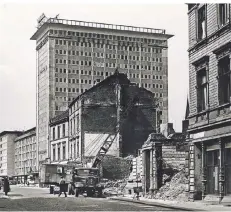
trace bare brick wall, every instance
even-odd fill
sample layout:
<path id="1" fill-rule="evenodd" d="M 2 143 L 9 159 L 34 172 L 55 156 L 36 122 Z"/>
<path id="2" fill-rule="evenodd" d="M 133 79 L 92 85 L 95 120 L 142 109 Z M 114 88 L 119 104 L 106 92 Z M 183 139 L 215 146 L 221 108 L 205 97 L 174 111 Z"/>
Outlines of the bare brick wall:
<path id="1" fill-rule="evenodd" d="M 131 154 L 136 154 L 137 149 L 141 148 L 142 145 L 147 138 L 149 134 L 155 131 L 155 124 L 156 115 L 154 107 L 155 103 L 152 93 L 142 88 L 136 86 L 130 85 L 126 77 L 124 77 L 120 80 L 121 88 L 121 118 L 120 127 L 122 138 L 122 155 L 125 156 Z M 99 133 L 106 132 L 115 132 L 117 122 L 116 121 L 116 94 L 115 81 L 111 80 L 101 86 L 97 87 L 91 91 L 87 92 L 84 97 L 84 106 L 82 118 L 82 123 L 84 131 L 89 132 Z M 133 105 L 129 110 L 126 108 L 130 107 L 127 105 Z M 131 103 L 135 99 L 137 100 L 131 104 Z M 133 97 L 138 96 L 138 99 Z"/>
<path id="2" fill-rule="evenodd" d="M 168 165 L 167 166 L 166 168 L 171 168 L 179 170 L 185 167 L 186 161 L 185 163 L 186 152 L 186 148 L 185 144 L 174 143 L 170 144 L 172 143 L 168 144 L 163 144 L 162 149 L 162 155 L 164 164 Z"/>

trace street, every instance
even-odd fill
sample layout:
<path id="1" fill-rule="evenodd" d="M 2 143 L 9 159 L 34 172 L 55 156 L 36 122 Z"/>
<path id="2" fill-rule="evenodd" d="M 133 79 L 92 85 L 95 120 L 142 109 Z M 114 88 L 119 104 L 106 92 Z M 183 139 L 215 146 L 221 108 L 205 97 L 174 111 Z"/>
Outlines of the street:
<path id="1" fill-rule="evenodd" d="M 23 187 L 11 186 L 11 191 L 8 199 L 0 198 L 0 211 L 13 211 L 11 210 L 30 211 L 74 211 L 78 210 L 79 211 L 170 211 L 170 209 L 139 204 L 135 203 L 131 203 L 112 200 L 104 198 L 88 198 L 81 196 L 77 198 L 73 196 L 69 196 L 65 198 L 63 193 L 60 198 L 58 195 L 49 194 L 49 189 L 45 188 L 28 187 Z"/>

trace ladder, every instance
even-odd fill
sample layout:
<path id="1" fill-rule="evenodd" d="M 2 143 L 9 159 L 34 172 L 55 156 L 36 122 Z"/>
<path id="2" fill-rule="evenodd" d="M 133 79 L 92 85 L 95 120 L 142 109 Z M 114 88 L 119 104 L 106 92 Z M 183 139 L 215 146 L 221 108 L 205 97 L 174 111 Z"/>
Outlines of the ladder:
<path id="1" fill-rule="evenodd" d="M 101 147 L 96 156 L 94 159 L 92 166 L 92 168 L 98 167 L 96 166 L 101 162 L 111 146 L 115 139 L 117 135 L 117 133 L 115 134 L 109 134 L 104 141 L 102 146 Z"/>

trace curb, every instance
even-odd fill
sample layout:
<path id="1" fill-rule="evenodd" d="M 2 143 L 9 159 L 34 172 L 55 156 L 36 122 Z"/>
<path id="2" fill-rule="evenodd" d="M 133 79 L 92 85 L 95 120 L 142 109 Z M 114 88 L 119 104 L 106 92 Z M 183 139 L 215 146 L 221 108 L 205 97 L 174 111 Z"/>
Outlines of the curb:
<path id="1" fill-rule="evenodd" d="M 108 199 L 123 201 L 126 202 L 131 202 L 141 204 L 153 206 L 157 206 L 167 208 L 176 210 L 191 211 L 205 211 L 207 210 L 199 209 L 188 208 L 186 207 L 174 206 L 166 204 L 154 202 L 148 202 L 141 200 L 136 200 L 125 198 L 112 197 Z"/>

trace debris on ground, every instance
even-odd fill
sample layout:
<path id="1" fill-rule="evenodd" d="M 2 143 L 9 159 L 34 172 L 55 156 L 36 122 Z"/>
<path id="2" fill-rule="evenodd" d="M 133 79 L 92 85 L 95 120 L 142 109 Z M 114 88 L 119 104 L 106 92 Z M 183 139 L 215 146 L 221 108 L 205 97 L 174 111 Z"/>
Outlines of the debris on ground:
<path id="1" fill-rule="evenodd" d="M 123 194 L 123 191 L 127 183 L 127 179 L 122 179 L 124 180 L 115 180 L 113 181 L 111 180 L 104 184 L 104 189 L 103 191 L 104 195 L 109 196 L 115 195 L 119 195 Z"/>
<path id="2" fill-rule="evenodd" d="M 184 171 L 185 170 L 181 170 L 181 171 L 177 173 L 172 177 L 170 181 L 165 183 L 154 196 L 155 199 L 168 200 L 175 200 L 184 201 L 188 201 L 188 195 L 186 191 L 186 187 L 188 182 L 188 180 Z M 167 177 L 166 175 L 165 177 Z"/>

